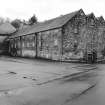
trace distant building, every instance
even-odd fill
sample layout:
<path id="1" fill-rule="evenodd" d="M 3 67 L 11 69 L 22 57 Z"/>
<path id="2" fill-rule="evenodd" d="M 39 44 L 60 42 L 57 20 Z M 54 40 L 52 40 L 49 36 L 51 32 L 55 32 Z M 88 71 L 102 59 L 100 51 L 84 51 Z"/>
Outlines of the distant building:
<path id="1" fill-rule="evenodd" d="M 14 56 L 19 56 L 26 57 L 24 56 L 31 57 L 36 57 L 62 61 L 63 60 L 78 60 L 83 59 L 88 61 L 89 59 L 93 60 L 97 58 L 101 58 L 101 55 L 104 56 L 101 54 L 100 54 L 105 47 L 103 36 L 104 38 L 105 27 L 104 20 L 102 17 L 98 18 L 95 17 L 93 13 L 86 15 L 85 14 L 82 9 L 79 10 L 66 15 L 63 15 L 59 17 L 43 22 L 34 24 L 34 25 L 23 28 L 17 31 L 16 33 L 9 37 L 10 42 L 9 47 L 9 53 Z M 102 40 L 103 40 L 103 42 L 99 42 Z"/>
<path id="2" fill-rule="evenodd" d="M 10 35 L 16 31 L 16 29 L 9 23 L 2 23 L 4 24 L 0 25 L 0 54 L 6 52 L 5 50 L 7 50 L 8 46 L 8 45 L 5 41 Z"/>

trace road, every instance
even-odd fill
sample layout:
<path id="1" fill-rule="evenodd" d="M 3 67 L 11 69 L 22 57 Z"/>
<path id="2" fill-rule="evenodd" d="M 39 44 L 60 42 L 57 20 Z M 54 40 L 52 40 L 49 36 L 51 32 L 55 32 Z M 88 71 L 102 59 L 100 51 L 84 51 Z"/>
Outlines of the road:
<path id="1" fill-rule="evenodd" d="M 97 80 L 95 81 L 97 81 L 95 86 L 89 90 L 87 91 L 83 94 L 76 98 L 70 102 L 69 101 L 67 105 L 105 105 L 105 64 L 100 64 L 98 65 L 97 66 L 99 71 L 95 71 L 97 72 L 97 75 L 95 79 Z"/>
<path id="2" fill-rule="evenodd" d="M 67 63 L 53 62 L 41 60 L 33 60 L 17 58 L 4 57 L 0 57 L 0 105 L 104 105 L 105 101 L 104 102 L 105 91 L 104 93 L 105 84 L 104 86 L 105 80 L 105 73 L 104 68 L 105 70 L 105 65 L 103 64 L 92 64 L 94 65 L 89 64 Z"/>

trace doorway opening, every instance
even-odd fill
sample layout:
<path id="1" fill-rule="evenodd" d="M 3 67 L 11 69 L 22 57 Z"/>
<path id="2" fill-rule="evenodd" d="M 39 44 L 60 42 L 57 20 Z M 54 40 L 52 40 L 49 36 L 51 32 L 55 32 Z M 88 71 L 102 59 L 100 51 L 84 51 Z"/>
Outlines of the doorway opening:
<path id="1" fill-rule="evenodd" d="M 87 54 L 87 62 L 90 63 L 96 63 L 97 61 L 97 55 L 96 51 L 92 51 L 92 52 Z"/>

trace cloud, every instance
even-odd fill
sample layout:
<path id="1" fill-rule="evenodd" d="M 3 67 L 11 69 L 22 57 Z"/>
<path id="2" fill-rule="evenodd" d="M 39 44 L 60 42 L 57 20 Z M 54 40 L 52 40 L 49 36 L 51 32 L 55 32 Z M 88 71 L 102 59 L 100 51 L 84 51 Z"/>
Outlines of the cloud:
<path id="1" fill-rule="evenodd" d="M 2 0 L 0 4 L 0 15 L 4 17 L 9 17 L 13 19 L 19 17 L 17 18 L 27 19 L 35 13 L 38 18 L 38 19 L 42 21 L 43 20 L 49 19 L 60 15 L 72 12 L 81 8 L 83 8 L 86 13 L 87 14 L 91 12 L 94 12 L 97 16 L 102 15 L 105 17 L 105 11 L 104 13 L 105 8 L 104 3 L 105 5 L 105 0 L 96 0 L 98 1 L 94 0 Z"/>

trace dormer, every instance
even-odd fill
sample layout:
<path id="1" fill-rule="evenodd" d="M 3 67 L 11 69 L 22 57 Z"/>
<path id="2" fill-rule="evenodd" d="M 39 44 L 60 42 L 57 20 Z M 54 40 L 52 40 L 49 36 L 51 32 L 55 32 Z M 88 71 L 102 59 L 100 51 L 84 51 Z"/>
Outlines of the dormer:
<path id="1" fill-rule="evenodd" d="M 105 24 L 105 20 L 104 20 L 103 16 L 99 16 L 101 17 L 97 17 L 97 24 L 100 25 L 104 25 Z"/>
<path id="2" fill-rule="evenodd" d="M 79 13 L 81 16 L 85 16 L 85 14 L 82 8 L 81 10 L 80 8 Z"/>
<path id="3" fill-rule="evenodd" d="M 94 13 L 90 13 L 92 14 L 89 14 L 86 16 L 87 24 L 91 24 L 89 25 L 94 26 L 96 21 L 96 17 L 95 17 Z"/>

